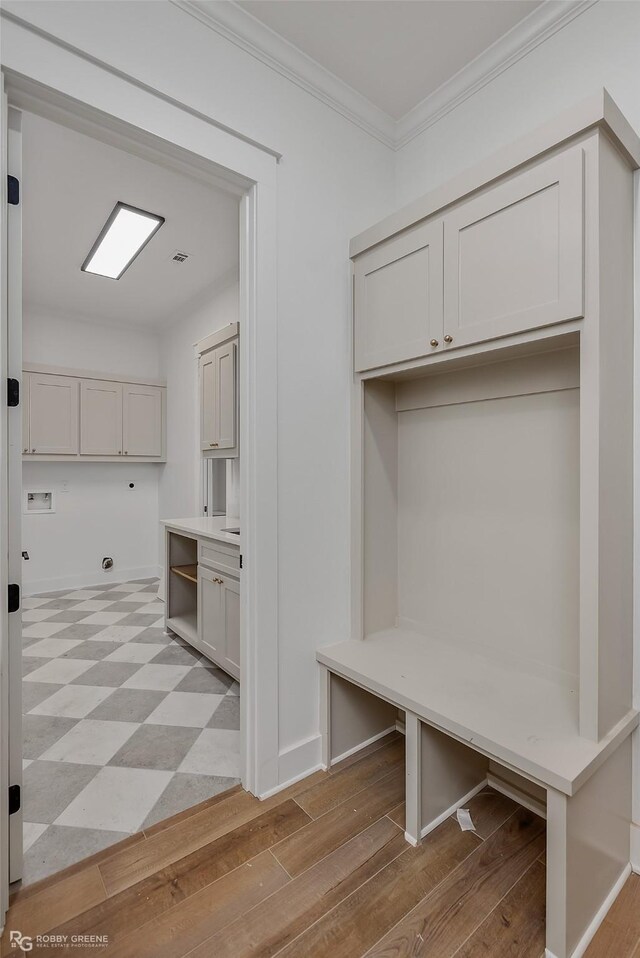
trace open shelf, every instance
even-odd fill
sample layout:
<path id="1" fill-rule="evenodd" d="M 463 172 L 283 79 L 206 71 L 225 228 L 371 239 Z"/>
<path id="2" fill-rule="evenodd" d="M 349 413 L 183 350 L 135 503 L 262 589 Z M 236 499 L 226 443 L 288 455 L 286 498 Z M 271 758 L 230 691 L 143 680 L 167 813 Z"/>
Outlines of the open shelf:
<path id="1" fill-rule="evenodd" d="M 197 620 L 197 612 L 195 611 L 185 613 L 168 618 L 166 623 L 167 627 L 189 643 L 194 643 L 198 641 Z"/>
<path id="2" fill-rule="evenodd" d="M 190 565 L 176 566 L 171 567 L 171 572 L 193 583 L 197 584 L 197 564 L 188 564 Z"/>
<path id="3" fill-rule="evenodd" d="M 352 640 L 320 649 L 316 657 L 334 673 L 375 694 L 415 713 L 426 722 L 519 772 L 570 795 L 574 793 L 590 772 L 639 719 L 632 710 L 599 744 L 578 735 L 575 701 L 578 686 L 553 681 L 548 677 L 518 669 L 491 656 L 402 629 L 390 629 L 373 634 L 363 640 Z"/>

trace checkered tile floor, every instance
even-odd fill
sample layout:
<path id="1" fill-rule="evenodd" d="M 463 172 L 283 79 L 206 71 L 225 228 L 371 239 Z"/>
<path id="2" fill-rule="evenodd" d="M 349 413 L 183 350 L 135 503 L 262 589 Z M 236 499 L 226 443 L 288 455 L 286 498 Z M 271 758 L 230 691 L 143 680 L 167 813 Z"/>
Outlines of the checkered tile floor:
<path id="1" fill-rule="evenodd" d="M 25 852 L 24 883 L 31 883 L 239 782 L 239 685 L 183 641 L 166 635 L 163 630 L 163 603 L 157 598 L 158 580 L 148 580 L 28 598 L 23 601 L 24 822 Z"/>

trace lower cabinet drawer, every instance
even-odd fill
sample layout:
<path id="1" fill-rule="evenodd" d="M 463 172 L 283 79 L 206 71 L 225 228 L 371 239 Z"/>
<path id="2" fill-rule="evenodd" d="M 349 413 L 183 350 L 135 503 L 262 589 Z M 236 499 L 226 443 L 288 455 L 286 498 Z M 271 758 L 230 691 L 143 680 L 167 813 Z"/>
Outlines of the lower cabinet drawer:
<path id="1" fill-rule="evenodd" d="M 212 544 L 199 541 L 198 546 L 198 560 L 200 564 L 207 568 L 220 571 L 238 576 L 240 569 L 240 555 L 239 550 L 232 547 L 227 547 L 222 543 L 216 543 Z"/>
<path id="2" fill-rule="evenodd" d="M 230 575 L 222 569 L 210 568 L 201 564 L 198 567 L 198 634 L 201 650 L 216 664 L 236 679 L 240 679 L 240 584 L 238 578 Z"/>

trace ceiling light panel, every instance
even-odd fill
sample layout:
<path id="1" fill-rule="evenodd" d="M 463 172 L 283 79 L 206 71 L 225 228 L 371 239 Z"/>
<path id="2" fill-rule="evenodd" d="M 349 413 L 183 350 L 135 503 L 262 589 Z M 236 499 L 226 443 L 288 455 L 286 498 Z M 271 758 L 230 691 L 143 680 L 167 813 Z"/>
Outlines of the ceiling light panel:
<path id="1" fill-rule="evenodd" d="M 119 279 L 128 268 L 164 222 L 164 218 L 118 201 L 95 243 L 81 267 L 82 271 L 99 275 L 113 279 Z"/>

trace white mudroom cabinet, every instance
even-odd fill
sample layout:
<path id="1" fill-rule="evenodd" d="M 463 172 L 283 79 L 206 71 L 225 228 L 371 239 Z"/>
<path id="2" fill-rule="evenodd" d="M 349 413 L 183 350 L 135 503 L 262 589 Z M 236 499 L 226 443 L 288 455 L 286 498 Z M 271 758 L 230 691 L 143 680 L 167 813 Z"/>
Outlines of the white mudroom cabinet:
<path id="1" fill-rule="evenodd" d="M 580 956 L 630 872 L 631 736 L 639 721 L 632 702 L 633 432 L 633 177 L 640 164 L 640 140 L 604 91 L 356 237 L 351 245 L 354 280 L 354 376 L 352 422 L 352 633 L 318 650 L 325 767 L 395 728 L 400 710 L 406 737 L 406 838 L 415 844 L 489 781 L 547 819 L 547 958 Z"/>

